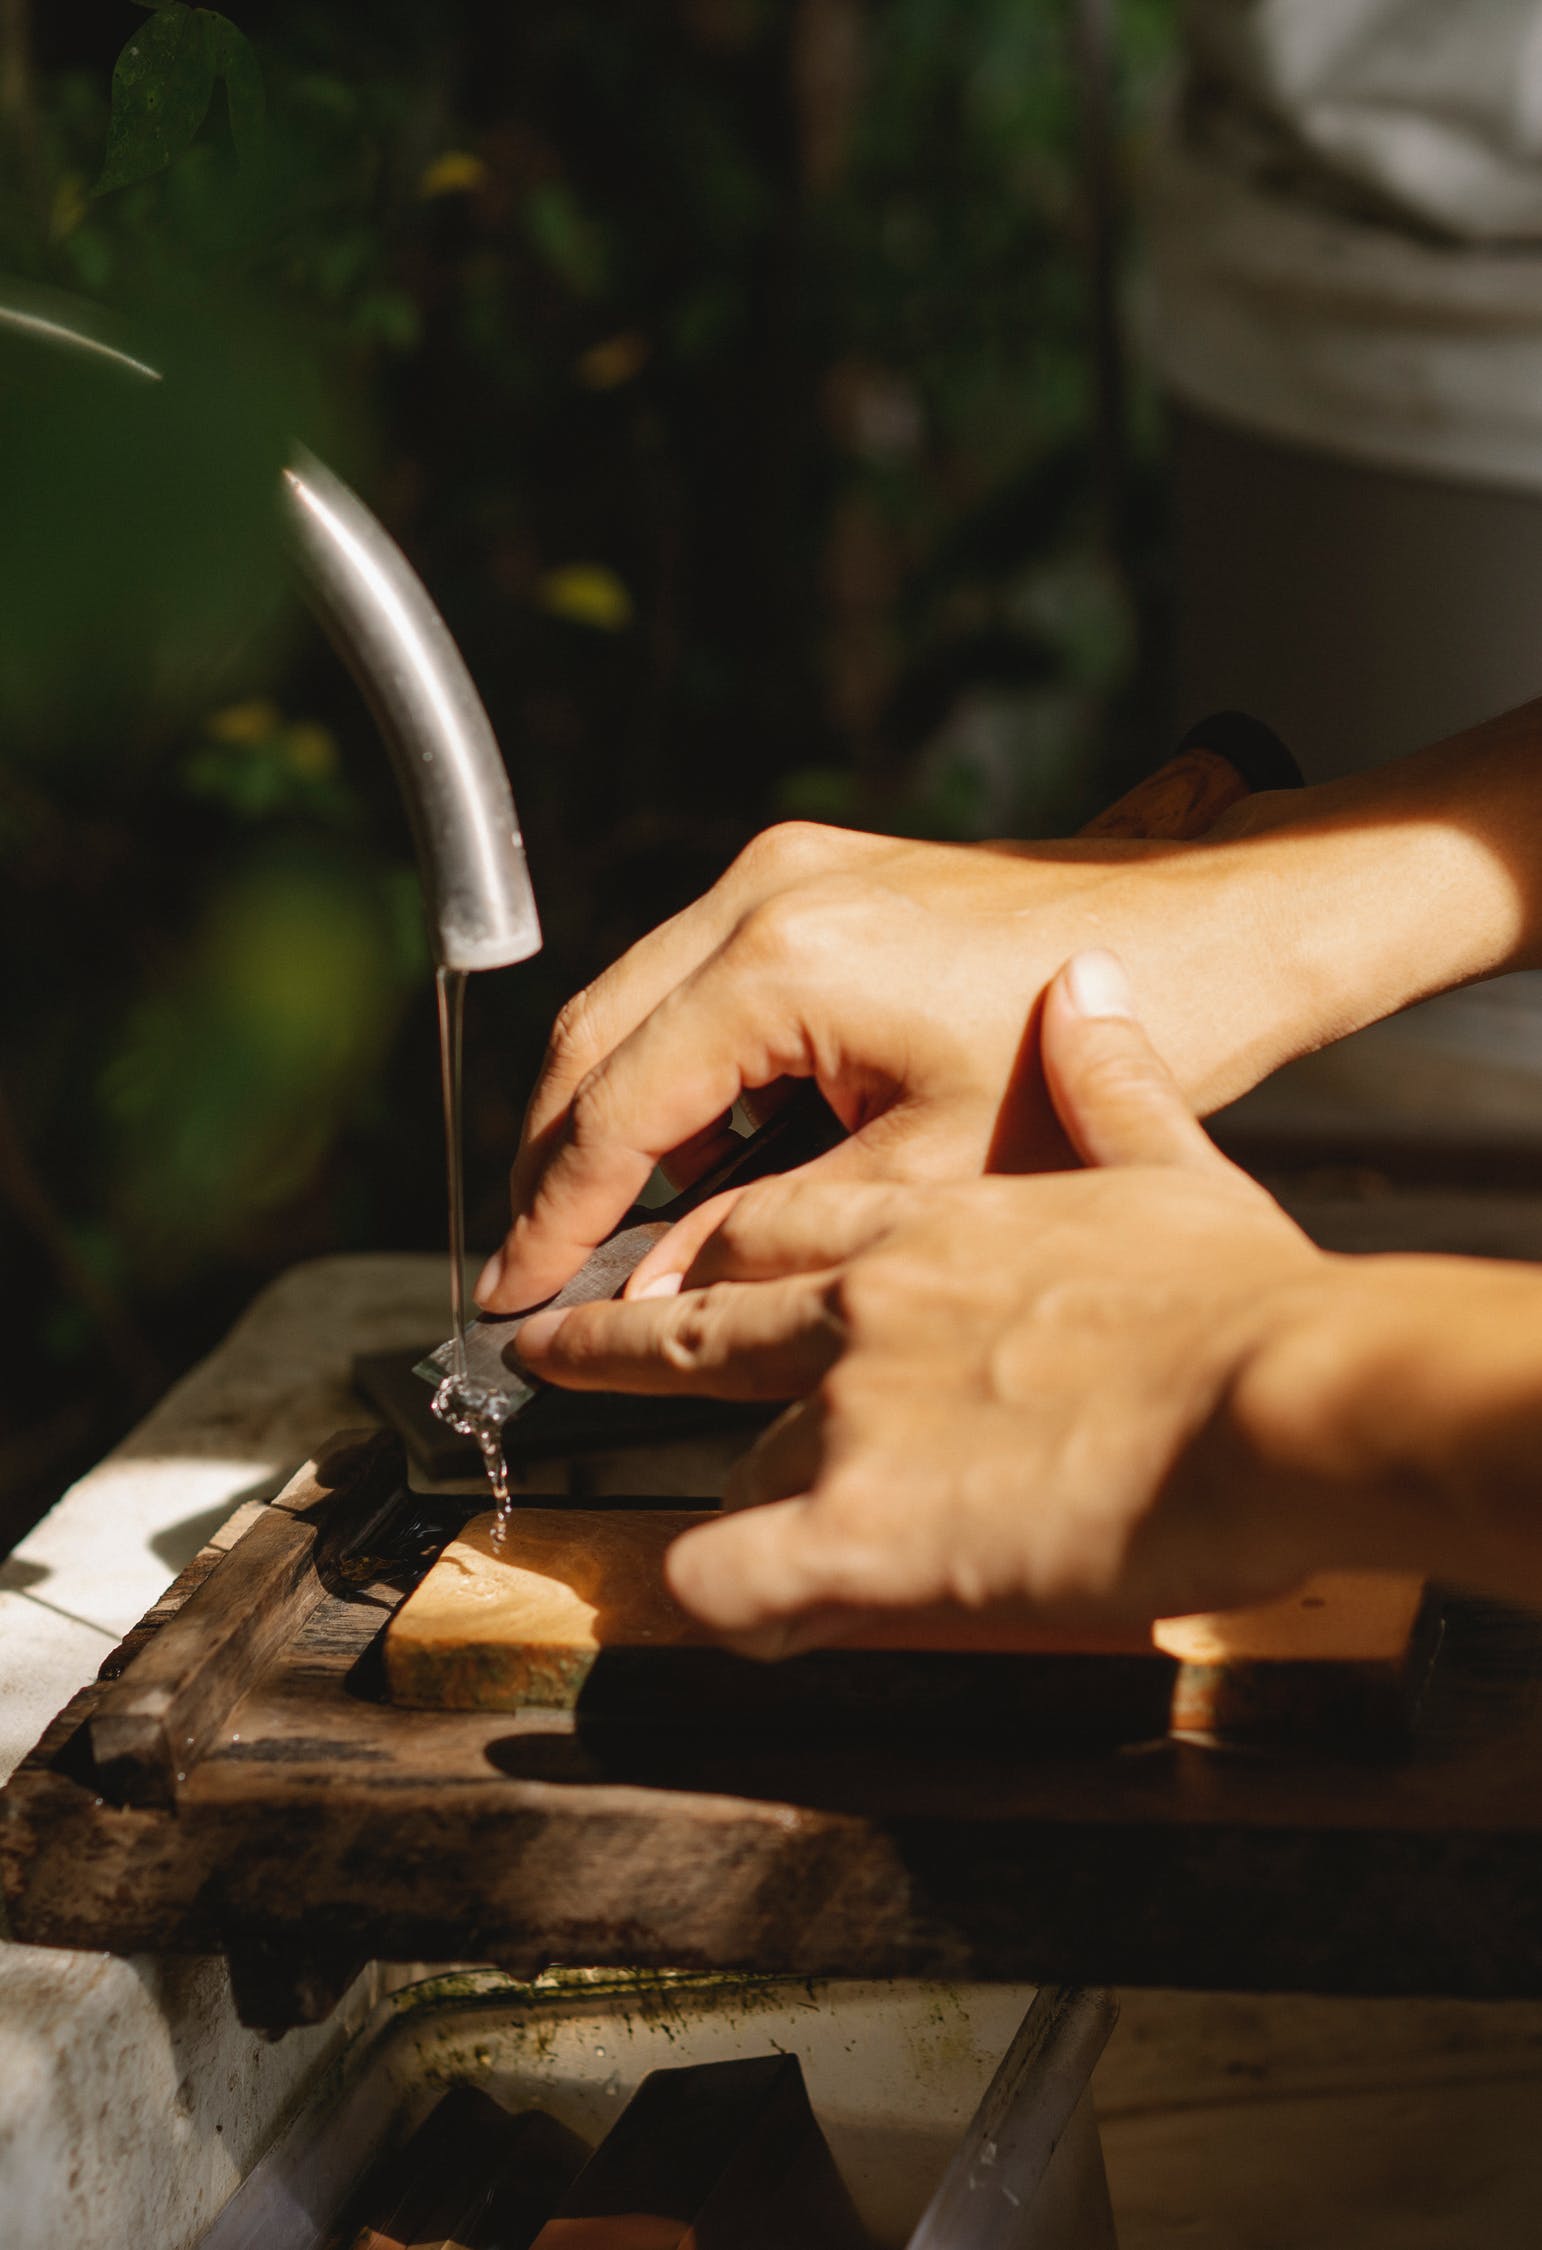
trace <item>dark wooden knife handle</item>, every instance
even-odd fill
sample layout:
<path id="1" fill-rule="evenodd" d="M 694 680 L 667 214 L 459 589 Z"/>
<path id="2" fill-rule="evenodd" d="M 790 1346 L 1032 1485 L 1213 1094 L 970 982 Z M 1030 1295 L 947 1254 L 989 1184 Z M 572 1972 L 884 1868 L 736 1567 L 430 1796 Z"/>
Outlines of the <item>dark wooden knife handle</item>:
<path id="1" fill-rule="evenodd" d="M 1153 840 L 1193 840 L 1207 833 L 1232 805 L 1254 792 L 1301 787 L 1304 780 L 1293 756 L 1270 727 L 1244 713 L 1232 711 L 1213 714 L 1188 730 L 1173 757 L 1080 829 L 1082 837 Z"/>

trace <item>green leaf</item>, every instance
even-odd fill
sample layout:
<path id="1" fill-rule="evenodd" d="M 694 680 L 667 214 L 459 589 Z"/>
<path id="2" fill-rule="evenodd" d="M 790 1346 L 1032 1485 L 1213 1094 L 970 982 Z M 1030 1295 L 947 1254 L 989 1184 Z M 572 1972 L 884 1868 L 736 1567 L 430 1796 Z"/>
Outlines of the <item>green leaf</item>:
<path id="1" fill-rule="evenodd" d="M 123 49 L 114 68 L 108 146 L 103 169 L 93 191 L 101 195 L 153 176 L 189 146 L 207 114 L 217 73 L 208 28 L 201 14 L 176 0 L 159 8 Z"/>
<path id="2" fill-rule="evenodd" d="M 524 200 L 524 218 L 529 239 L 551 271 L 579 297 L 594 297 L 605 284 L 607 259 L 604 240 L 597 226 L 587 217 L 568 188 L 559 181 L 545 181 L 531 190 Z"/>
<path id="3" fill-rule="evenodd" d="M 190 146 L 206 118 L 216 82 L 224 84 L 233 146 L 241 166 L 250 167 L 261 153 L 266 121 L 265 88 L 255 49 L 236 25 L 216 11 L 190 7 L 181 0 L 139 0 L 153 9 L 152 20 L 129 41 L 115 66 L 107 155 L 94 191 L 98 195 L 144 180 L 161 171 Z"/>
<path id="4" fill-rule="evenodd" d="M 232 139 L 239 162 L 246 168 L 256 161 L 262 149 L 266 119 L 266 96 L 261 70 L 253 45 L 234 23 L 214 11 L 199 11 L 207 25 L 213 66 L 225 87 Z"/>

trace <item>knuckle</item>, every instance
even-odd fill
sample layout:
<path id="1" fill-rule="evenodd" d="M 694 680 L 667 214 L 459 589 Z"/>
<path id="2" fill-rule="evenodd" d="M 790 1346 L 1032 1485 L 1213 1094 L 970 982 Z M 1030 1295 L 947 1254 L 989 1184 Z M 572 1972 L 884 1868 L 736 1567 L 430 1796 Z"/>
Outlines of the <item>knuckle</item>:
<path id="1" fill-rule="evenodd" d="M 717 1231 L 721 1247 L 731 1255 L 743 1251 L 759 1238 L 769 1223 L 779 1216 L 786 1199 L 786 1191 L 781 1181 L 770 1178 L 752 1183 L 743 1190 L 721 1221 Z"/>
<path id="2" fill-rule="evenodd" d="M 904 1270 L 899 1259 L 879 1253 L 855 1259 L 834 1276 L 830 1286 L 829 1311 L 853 1342 L 861 1343 L 884 1332 L 905 1295 Z"/>
<path id="3" fill-rule="evenodd" d="M 741 958 L 782 970 L 803 951 L 809 942 L 811 915 L 809 903 L 795 893 L 782 891 L 753 905 L 742 918 L 734 932 L 733 945 Z"/>
<path id="4" fill-rule="evenodd" d="M 560 1066 L 573 1060 L 586 1051 L 590 1043 L 593 1007 L 589 992 L 585 988 L 571 997 L 560 1008 L 554 1021 L 548 1045 L 549 1060 Z"/>
<path id="5" fill-rule="evenodd" d="M 820 1380 L 815 1393 L 816 1402 L 829 1442 L 833 1443 L 849 1436 L 868 1421 L 876 1402 L 876 1388 L 870 1373 L 848 1354 L 836 1359 Z"/>
<path id="6" fill-rule="evenodd" d="M 1108 1048 L 1084 1058 L 1080 1075 L 1080 1091 L 1090 1100 L 1113 1107 L 1127 1109 L 1148 1107 L 1162 1100 L 1168 1091 L 1164 1073 L 1150 1054 L 1121 1045 L 1116 1048 Z"/>
<path id="7" fill-rule="evenodd" d="M 756 834 L 743 848 L 734 863 L 735 871 L 759 878 L 786 876 L 826 865 L 842 832 L 814 822 L 792 820 L 776 823 Z"/>
<path id="8" fill-rule="evenodd" d="M 666 1364 L 678 1372 L 689 1374 L 709 1361 L 721 1331 L 725 1302 L 723 1291 L 718 1284 L 677 1300 L 679 1309 L 669 1324 L 662 1339 L 661 1352 Z"/>
<path id="9" fill-rule="evenodd" d="M 610 1102 L 607 1076 L 602 1068 L 595 1068 L 583 1077 L 575 1088 L 570 1105 L 571 1140 L 579 1148 L 590 1148 L 607 1139 L 610 1117 Z"/>

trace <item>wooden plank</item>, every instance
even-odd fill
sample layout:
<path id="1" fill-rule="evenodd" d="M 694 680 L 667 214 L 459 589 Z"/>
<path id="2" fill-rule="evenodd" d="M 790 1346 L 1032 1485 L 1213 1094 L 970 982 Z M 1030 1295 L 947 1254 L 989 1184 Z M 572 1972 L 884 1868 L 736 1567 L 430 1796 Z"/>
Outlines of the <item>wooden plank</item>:
<path id="1" fill-rule="evenodd" d="M 739 1724 L 751 1711 L 784 1719 L 799 1705 L 824 1725 L 863 1710 L 892 1712 L 905 1693 L 907 1659 L 917 1663 L 916 1708 L 936 1707 L 937 1668 L 919 1660 L 950 1655 L 979 1665 L 979 1704 L 1007 1693 L 1016 1722 L 1059 1731 L 1126 1720 L 1148 1733 L 1157 1719 L 1188 1734 L 1300 1740 L 1328 1728 L 1360 1738 L 1404 1723 L 1431 1631 L 1422 1580 L 1361 1572 L 1323 1575 L 1284 1600 L 1225 1615 L 1166 1621 L 1149 1630 L 1092 1638 L 941 1608 L 865 1623 L 840 1650 L 767 1668 L 726 1659 L 670 1598 L 663 1579 L 663 1554 L 681 1531 L 712 1519 L 706 1511 L 588 1512 L 518 1509 L 500 1543 L 491 1514 L 468 1523 L 393 1618 L 384 1643 L 391 1697 L 406 1706 L 470 1710 L 575 1705 L 615 1675 L 611 1708 L 656 1711 L 662 1698 L 696 1724 Z M 956 1698 L 939 1715 L 958 1717 Z"/>
<path id="2" fill-rule="evenodd" d="M 397 1491 L 399 1447 L 383 1434 L 350 1432 L 337 1437 L 297 1474 L 152 1636 L 101 1698 L 90 1721 L 91 1749 L 103 1789 L 127 1804 L 168 1804 L 232 1706 L 268 1660 L 304 1622 L 323 1594 L 318 1545 L 323 1520 L 335 1548 Z M 348 1494 L 348 1509 L 329 1518 L 329 1503 L 339 1491 Z"/>
<path id="3" fill-rule="evenodd" d="M 536 2239 L 535 2250 L 794 2250 L 867 2250 L 861 2225 L 809 2105 L 797 2057 L 778 2054 L 651 2073 Z"/>
<path id="4" fill-rule="evenodd" d="M 900 1724 L 864 1732 L 686 1724 L 691 1704 L 616 1721 L 582 1692 L 574 1707 L 498 1712 L 400 1709 L 386 1699 L 380 1627 L 446 1534 L 408 1492 L 226 1716 L 170 1809 L 105 1802 L 91 1754 L 90 1721 L 111 1680 L 82 1691 L 0 1794 L 0 1868 L 11 1937 L 55 1946 L 263 1957 L 303 1968 L 362 1951 L 385 1961 L 488 1960 L 527 1974 L 554 1960 L 706 1970 L 1489 1996 L 1542 1992 L 1542 1619 L 1458 1598 L 1415 1742 L 1389 1754 L 1330 1741 L 1286 1756 L 1229 1757 L 1166 1738 L 1131 1744 Z M 158 1613 L 189 1599 L 203 1558 Z"/>
<path id="5" fill-rule="evenodd" d="M 172 1812 L 104 1806 L 75 1739 L 30 1762 L 0 1797 L 0 1861 L 14 1936 L 60 1946 L 208 1953 L 257 1932 L 304 1950 L 366 1946 L 378 1959 L 491 1959 L 524 1974 L 554 1960 L 764 1972 L 1172 1984 L 1231 1989 L 1500 1994 L 1542 1991 L 1542 1629 L 1537 1620 L 1458 1603 L 1417 1750 L 1411 1756 L 1226 1757 L 1171 1741 L 1130 1751 L 910 1734 L 852 1740 L 691 1731 L 672 1724 L 588 1729 L 582 1712 L 414 1713 L 383 1705 L 368 1682 L 380 1610 L 332 1595 L 242 1704 Z"/>

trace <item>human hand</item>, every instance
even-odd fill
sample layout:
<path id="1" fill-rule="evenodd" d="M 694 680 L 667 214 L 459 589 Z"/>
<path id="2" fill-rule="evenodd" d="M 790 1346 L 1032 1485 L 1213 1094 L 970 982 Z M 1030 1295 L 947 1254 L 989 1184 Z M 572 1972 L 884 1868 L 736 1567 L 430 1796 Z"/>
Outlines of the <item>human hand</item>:
<path id="1" fill-rule="evenodd" d="M 520 1352 L 543 1379 L 570 1386 L 801 1398 L 739 1465 L 727 1496 L 732 1513 L 676 1543 L 668 1574 L 681 1603 L 741 1649 L 770 1655 L 841 1639 L 856 1620 L 952 1605 L 987 1620 L 992 1636 L 1049 1623 L 1114 1627 L 1272 1598 L 1327 1563 L 1399 1558 L 1371 1494 L 1358 1515 L 1291 1422 L 1276 1371 L 1281 1352 L 1296 1367 L 1346 1264 L 1318 1252 L 1269 1196 L 1215 1150 L 1135 1020 L 1119 962 L 1097 953 L 1071 962 L 1044 1006 L 1043 1069 L 1057 1112 L 1087 1170 L 1031 1180 L 992 1179 L 927 1191 L 893 1183 L 845 1185 L 787 1177 L 750 1187 L 699 1251 L 681 1293 L 588 1305 L 526 1323 Z"/>
<path id="2" fill-rule="evenodd" d="M 1067 1152 L 1037 1065 L 1037 1008 L 1055 968 L 1081 947 L 1114 944 L 1129 964 L 1142 1014 L 1190 1102 L 1203 1110 L 1235 1096 L 1312 1035 L 1299 1021 L 1308 980 L 1294 976 L 1278 904 L 1262 915 L 1259 846 L 1227 844 L 1225 823 L 1203 843 L 1180 846 L 1100 839 L 1027 847 L 939 846 L 793 824 L 759 837 L 708 894 L 645 939 L 562 1012 L 530 1105 L 512 1178 L 513 1227 L 477 1287 L 483 1309 L 512 1312 L 551 1296 L 613 1227 L 660 1160 L 680 1182 L 699 1177 L 732 1148 L 727 1115 L 741 1092 L 791 1078 L 813 1078 L 850 1136 L 804 1171 L 825 1181 L 956 1179 L 1063 1163 Z M 1244 817 L 1256 827 L 1269 800 L 1252 800 Z"/>

